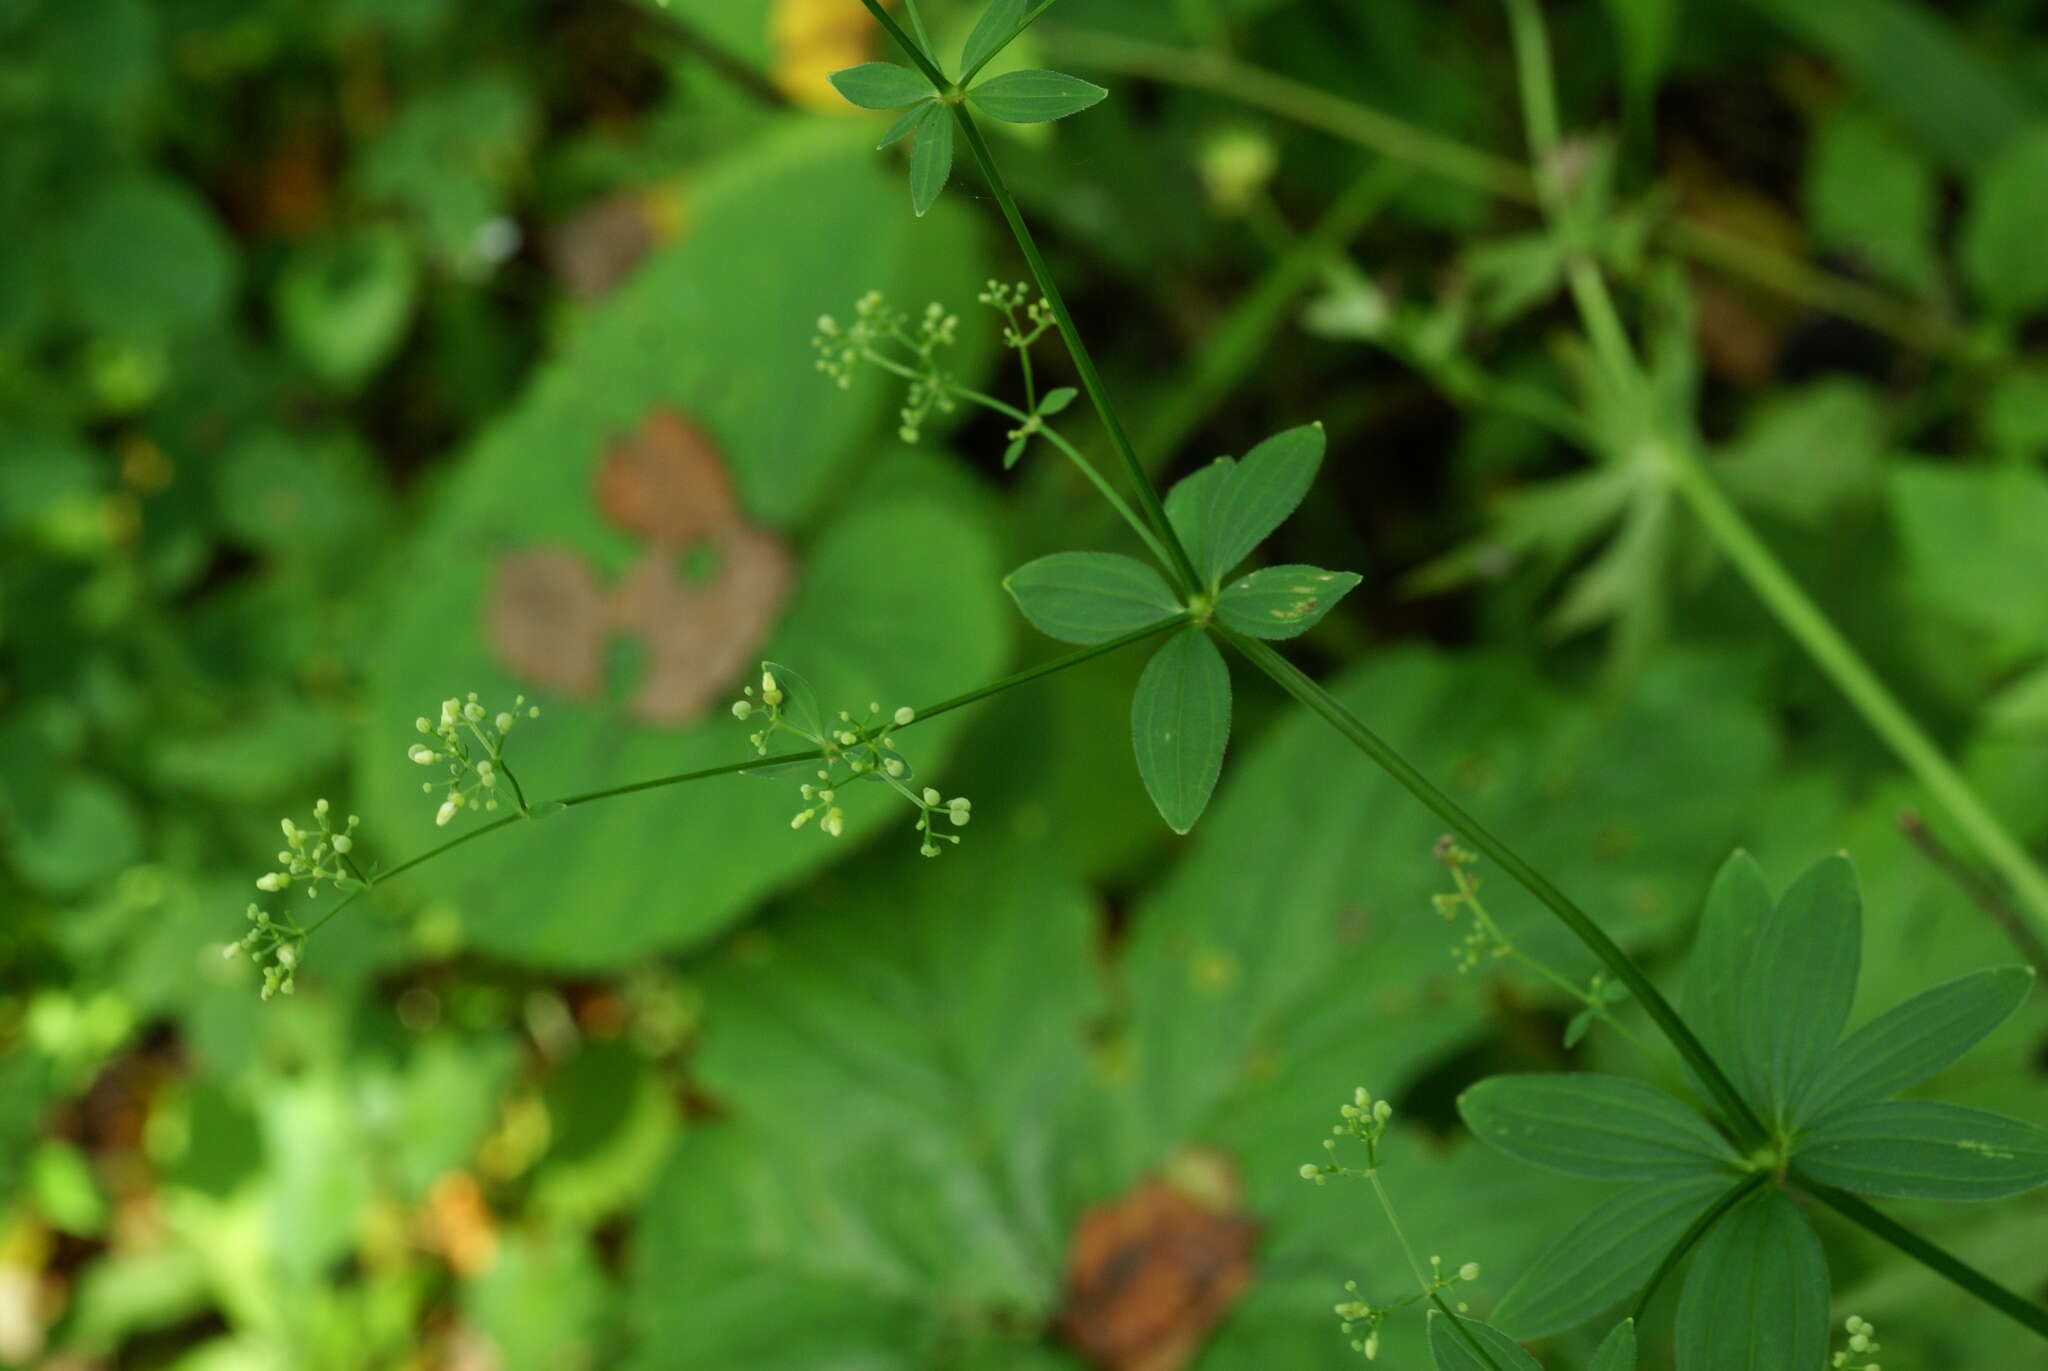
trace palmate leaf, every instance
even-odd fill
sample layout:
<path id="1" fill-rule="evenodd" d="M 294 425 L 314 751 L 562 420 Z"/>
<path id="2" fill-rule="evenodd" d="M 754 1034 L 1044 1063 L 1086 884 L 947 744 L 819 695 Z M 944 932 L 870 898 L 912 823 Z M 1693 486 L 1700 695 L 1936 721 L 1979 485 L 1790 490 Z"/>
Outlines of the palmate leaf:
<path id="1" fill-rule="evenodd" d="M 1661 1180 L 1734 1175 L 1740 1160 L 1720 1134 L 1695 1110 L 1651 1086 L 1624 1078 L 1573 1073 L 1498 1076 L 1477 1083 L 1458 1098 L 1460 1114 L 1477 1137 L 1518 1160 L 1565 1173 L 1603 1180 Z"/>
<path id="2" fill-rule="evenodd" d="M 1493 1321 L 1516 1337 L 1532 1338 L 1569 1330 L 1626 1299 L 1640 1287 L 1692 1223 L 1736 1183 L 1730 1177 L 1718 1174 L 1639 1182 L 1599 1202 L 1537 1258 L 1494 1310 Z"/>
<path id="3" fill-rule="evenodd" d="M 1677 1309 L 1678 1371 L 1771 1371 L 1822 1366 L 1827 1352 L 1830 1285 L 1824 1254 L 1817 1235 L 1782 1190 L 1768 1185 L 1733 1208 L 1705 1235 L 1695 1249 Z"/>
<path id="4" fill-rule="evenodd" d="M 1998 1199 L 2048 1184 L 2048 1132 L 1992 1112 L 1936 1102 L 1892 1100 L 1848 1106 L 1817 1120 L 1799 1141 L 1794 1159 L 1803 1172 L 1824 1184 L 1880 1196 L 1960 1201 Z"/>
<path id="5" fill-rule="evenodd" d="M 1209 634 L 1191 627 L 1176 634 L 1154 655 L 1141 676 L 1132 704 L 1133 747 L 1141 778 L 1162 817 L 1176 833 L 1188 833 L 1206 807 L 1219 775 L 1229 736 L 1231 701 L 1228 668 Z"/>
<path id="6" fill-rule="evenodd" d="M 1152 567 L 1125 556 L 1097 552 L 1067 552 L 1040 557 L 1012 572 L 1003 583 L 1024 615 L 1038 630 L 1060 641 L 1085 645 L 1103 642 L 1178 614 L 1182 607 L 1166 582 Z"/>
<path id="7" fill-rule="evenodd" d="M 1005 72 L 972 89 L 967 97 L 976 108 L 991 117 L 1005 122 L 1021 124 L 1051 122 L 1087 109 L 1107 97 L 1109 91 L 1082 79 L 1054 71 L 1036 69 Z"/>
<path id="8" fill-rule="evenodd" d="M 1487 1353 L 1493 1366 L 1480 1359 L 1448 1318 L 1433 1310 L 1429 1320 L 1428 1340 L 1434 1371 L 1542 1371 L 1541 1364 L 1509 1337 L 1492 1327 L 1475 1319 L 1461 1319 L 1461 1326 Z"/>
<path id="9" fill-rule="evenodd" d="M 1340 599 L 1358 585 L 1362 578 L 1349 572 L 1332 572 L 1306 565 L 1282 565 L 1251 572 L 1226 588 L 1215 602 L 1216 617 L 1232 630 L 1262 639 L 1285 639 L 1298 636 L 1317 624 Z"/>

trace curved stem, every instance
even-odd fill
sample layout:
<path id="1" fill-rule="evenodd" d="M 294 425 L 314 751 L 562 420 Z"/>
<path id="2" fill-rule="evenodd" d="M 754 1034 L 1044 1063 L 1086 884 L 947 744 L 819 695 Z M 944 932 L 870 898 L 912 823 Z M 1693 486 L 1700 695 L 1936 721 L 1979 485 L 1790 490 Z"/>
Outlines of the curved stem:
<path id="1" fill-rule="evenodd" d="M 1680 1056 L 1686 1060 L 1713 1097 L 1724 1118 L 1746 1149 L 1765 1144 L 1770 1136 L 1764 1124 L 1672 1006 L 1629 957 L 1588 914 L 1423 775 L 1324 688 L 1267 644 L 1218 628 L 1220 635 L 1251 663 L 1324 720 L 1551 911 L 1627 987 Z"/>
<path id="2" fill-rule="evenodd" d="M 1449 1321 L 1455 1332 L 1482 1364 L 1494 1371 L 1502 1371 L 1498 1363 L 1442 1297 L 1440 1292 L 1424 1274 L 1418 1258 L 1403 1229 L 1390 1198 L 1379 1177 L 1376 1161 L 1367 1174 L 1367 1178 L 1421 1292 Z"/>
<path id="3" fill-rule="evenodd" d="M 2039 1335 L 2048 1338 L 2048 1309 L 2029 1301 L 1932 1242 L 1908 1230 L 1854 1194 L 1820 1184 L 1802 1175 L 1795 1166 L 1788 1175 L 1792 1183 L 1842 1216 L 1866 1229 L 1939 1275 Z"/>

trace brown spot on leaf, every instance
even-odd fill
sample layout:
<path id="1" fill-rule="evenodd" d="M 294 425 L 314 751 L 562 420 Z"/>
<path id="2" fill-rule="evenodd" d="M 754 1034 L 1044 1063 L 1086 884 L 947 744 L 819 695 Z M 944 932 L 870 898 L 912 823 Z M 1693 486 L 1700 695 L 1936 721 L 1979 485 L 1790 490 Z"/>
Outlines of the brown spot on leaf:
<path id="1" fill-rule="evenodd" d="M 1102 1371 L 1177 1371 L 1191 1360 L 1207 1334 L 1251 1284 L 1256 1226 L 1241 1212 L 1238 1185 L 1229 1161 L 1213 1153 L 1188 1153 L 1175 1161 L 1170 1179 L 1150 1178 L 1122 1198 L 1090 1209 L 1081 1219 L 1070 1245 L 1067 1287 L 1057 1326 L 1068 1343 Z"/>
<path id="2" fill-rule="evenodd" d="M 656 227 L 648 201 L 641 193 L 620 193 L 600 200 L 574 213 L 551 231 L 545 239 L 545 253 L 550 266 L 572 295 L 583 300 L 596 300 L 612 293 L 633 271 L 657 243 Z"/>
<path id="3" fill-rule="evenodd" d="M 582 554 L 562 549 L 528 549 L 507 555 L 496 566 L 486 610 L 486 638 L 496 658 L 521 679 L 570 698 L 591 699 L 601 689 L 607 637 L 618 633 L 639 641 L 645 666 L 628 707 L 635 718 L 651 724 L 679 724 L 697 717 L 752 664 L 795 583 L 792 561 L 778 538 L 744 523 L 722 456 L 705 432 L 673 409 L 656 408 L 633 434 L 612 444 L 596 473 L 594 498 L 605 521 L 647 543 L 645 553 L 615 585 L 605 587 Z M 706 580 L 688 580 L 679 565 L 686 551 L 707 549 L 716 569 Z"/>

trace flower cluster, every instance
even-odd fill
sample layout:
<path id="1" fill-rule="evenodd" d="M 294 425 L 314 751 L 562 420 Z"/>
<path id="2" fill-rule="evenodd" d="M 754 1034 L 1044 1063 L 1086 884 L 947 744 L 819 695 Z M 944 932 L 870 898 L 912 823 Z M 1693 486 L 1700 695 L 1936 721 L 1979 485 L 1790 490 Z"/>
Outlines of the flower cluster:
<path id="1" fill-rule="evenodd" d="M 1829 1366 L 1844 1371 L 1882 1371 L 1881 1364 L 1870 1359 L 1870 1355 L 1880 1350 L 1881 1346 L 1876 1339 L 1874 1325 L 1859 1316 L 1851 1315 L 1845 1320 L 1846 1346 L 1833 1354 Z"/>
<path id="2" fill-rule="evenodd" d="M 443 800 L 436 814 L 435 824 L 445 827 L 465 806 L 477 806 L 489 811 L 498 810 L 500 780 L 509 784 L 515 804 L 523 814 L 528 808 L 522 791 L 503 759 L 506 738 L 521 718 L 537 718 L 540 708 L 527 705 L 524 695 L 516 697 L 511 710 L 491 712 L 472 691 L 465 700 L 452 698 L 442 701 L 438 723 L 423 716 L 416 720 L 416 729 L 439 744 L 415 743 L 408 750 L 409 759 L 422 766 L 443 766 L 447 779 L 422 783 L 423 792 L 443 791 Z"/>
<path id="3" fill-rule="evenodd" d="M 278 994 L 291 995 L 295 990 L 295 974 L 308 933 L 288 918 L 281 922 L 252 902 L 247 906 L 246 916 L 252 927 L 241 939 L 226 946 L 222 951 L 229 959 L 246 954 L 263 973 L 262 998 L 267 1000 Z"/>
<path id="4" fill-rule="evenodd" d="M 816 783 L 804 782 L 798 789 L 804 805 L 792 818 L 791 828 L 801 828 L 816 818 L 821 831 L 834 838 L 843 834 L 845 817 L 840 802 L 840 788 L 853 782 L 878 782 L 897 792 L 919 812 L 914 830 L 920 834 L 920 853 L 928 858 L 938 855 L 942 843 L 960 843 L 960 836 L 939 830 L 941 820 L 961 828 L 971 820 L 972 804 L 964 795 L 948 799 L 931 786 L 913 787 L 914 770 L 893 744 L 894 732 L 915 722 L 915 710 L 905 705 L 885 715 L 880 704 L 871 702 L 863 719 L 841 710 L 829 727 L 821 724 L 814 693 L 803 679 L 784 665 L 764 661 L 758 691 L 750 684 L 731 708 L 736 719 L 762 723 L 748 738 L 758 755 L 767 756 L 771 739 L 785 733 L 817 749 Z"/>
<path id="5" fill-rule="evenodd" d="M 276 853 L 280 869 L 263 874 L 255 883 L 258 889 L 274 894 L 298 884 L 309 897 L 315 895 L 321 882 L 328 882 L 340 891 L 363 880 L 349 855 L 354 845 L 353 833 L 360 823 L 359 816 L 349 815 L 342 830 L 335 830 L 328 801 L 322 797 L 314 804 L 315 829 L 298 827 L 288 816 L 279 822 L 287 846 Z"/>
<path id="6" fill-rule="evenodd" d="M 1021 282 L 1011 285 L 990 278 L 976 300 L 1003 313 L 1007 323 L 1002 335 L 1002 343 L 1021 352 L 1029 348 L 1054 324 L 1054 316 L 1048 300 L 1041 296 L 1034 298 L 1027 283 Z"/>
<path id="7" fill-rule="evenodd" d="M 1322 1164 L 1306 1163 L 1298 1170 L 1302 1178 L 1322 1187 L 1331 1177 L 1374 1180 L 1375 1185 L 1379 1164 L 1378 1149 L 1394 1112 L 1388 1100 L 1375 1100 L 1364 1086 L 1355 1088 L 1352 1099 L 1340 1107 L 1340 1119 L 1322 1145 L 1333 1158 Z M 1417 1272 L 1422 1289 L 1387 1306 L 1376 1306 L 1359 1298 L 1357 1281 L 1346 1282 L 1345 1291 L 1352 1297 L 1333 1306 L 1345 1335 L 1352 1338 L 1351 1347 L 1368 1359 L 1376 1359 L 1380 1347 L 1379 1327 L 1389 1316 L 1422 1300 L 1440 1303 L 1443 1292 L 1478 1279 L 1482 1271 L 1478 1263 L 1469 1261 L 1447 1271 L 1440 1256 L 1430 1255 L 1427 1275 Z M 1347 1137 L 1365 1146 L 1366 1167 L 1349 1168 L 1334 1161 L 1339 1139 Z M 1456 1307 L 1462 1313 L 1466 1308 L 1461 1300 Z"/>
<path id="8" fill-rule="evenodd" d="M 952 380 L 939 363 L 940 349 L 957 343 L 958 317 L 933 301 L 916 320 L 892 308 L 880 292 L 871 290 L 856 302 L 853 322 L 844 325 L 830 314 L 819 317 L 812 343 L 819 354 L 816 367 L 843 389 L 851 386 L 853 373 L 865 362 L 904 378 L 910 385 L 899 415 L 899 436 L 906 442 L 916 442 L 932 412 L 950 412 L 955 408 Z"/>

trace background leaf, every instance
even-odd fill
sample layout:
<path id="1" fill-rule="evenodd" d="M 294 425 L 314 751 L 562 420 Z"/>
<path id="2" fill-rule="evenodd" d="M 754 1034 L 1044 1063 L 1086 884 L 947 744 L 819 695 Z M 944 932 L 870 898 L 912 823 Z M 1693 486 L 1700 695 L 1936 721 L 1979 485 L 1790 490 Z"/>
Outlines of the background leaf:
<path id="1" fill-rule="evenodd" d="M 1221 770 L 1230 730 L 1231 694 L 1228 667 L 1208 634 L 1192 627 L 1176 633 L 1152 657 L 1138 683 L 1131 709 L 1133 746 L 1140 775 L 1163 820 L 1177 833 L 1187 834 L 1206 807 Z"/>

